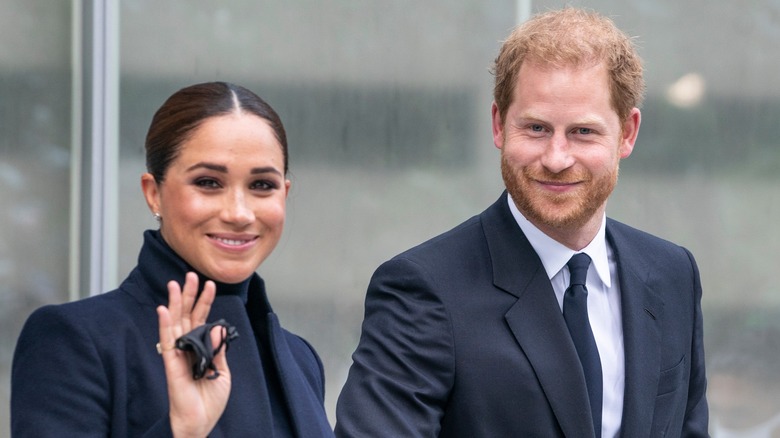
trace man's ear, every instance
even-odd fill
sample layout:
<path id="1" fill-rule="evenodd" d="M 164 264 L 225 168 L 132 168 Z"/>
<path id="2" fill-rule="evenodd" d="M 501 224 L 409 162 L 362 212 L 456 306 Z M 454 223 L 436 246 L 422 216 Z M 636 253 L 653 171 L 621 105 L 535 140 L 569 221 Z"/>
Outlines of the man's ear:
<path id="1" fill-rule="evenodd" d="M 622 136 L 619 154 L 621 159 L 626 158 L 632 153 L 635 143 L 638 137 L 638 134 L 641 122 L 641 111 L 637 108 L 633 108 L 631 112 L 622 127 Z"/>
<path id="2" fill-rule="evenodd" d="M 491 107 L 492 129 L 494 144 L 498 149 L 502 149 L 504 141 L 503 124 L 502 118 L 496 102 L 494 101 Z"/>

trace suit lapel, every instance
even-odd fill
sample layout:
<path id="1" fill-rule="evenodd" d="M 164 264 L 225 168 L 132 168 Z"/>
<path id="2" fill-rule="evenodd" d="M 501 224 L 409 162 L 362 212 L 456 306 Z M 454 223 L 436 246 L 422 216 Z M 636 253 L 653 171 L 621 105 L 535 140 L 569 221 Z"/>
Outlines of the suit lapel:
<path id="1" fill-rule="evenodd" d="M 552 287 L 540 260 L 509 211 L 505 192 L 495 204 L 484 212 L 481 218 L 493 266 L 494 285 L 518 298 L 516 304 L 506 313 L 505 318 L 514 337 L 531 364 L 565 436 L 593 437 L 593 427 L 585 381 L 576 351 L 566 327 Z"/>
<path id="2" fill-rule="evenodd" d="M 631 239 L 616 228 L 615 224 L 611 220 L 607 222 L 607 238 L 615 253 L 621 292 L 622 317 L 625 354 L 625 385 L 622 430 L 622 436 L 633 437 L 649 436 L 657 391 L 660 366 L 660 334 L 658 322 L 664 309 L 664 304 L 654 291 L 647 286 L 647 279 L 650 274 L 650 267 L 642 255 L 642 249 L 631 246 Z"/>

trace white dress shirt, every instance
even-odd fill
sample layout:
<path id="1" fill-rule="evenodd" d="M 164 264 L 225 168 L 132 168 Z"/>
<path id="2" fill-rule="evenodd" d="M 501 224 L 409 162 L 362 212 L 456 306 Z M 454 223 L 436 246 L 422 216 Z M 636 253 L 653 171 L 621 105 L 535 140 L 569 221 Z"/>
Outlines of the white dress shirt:
<path id="1" fill-rule="evenodd" d="M 588 315 L 601 360 L 603 379 L 602 436 L 611 438 L 619 435 L 622 417 L 625 376 L 624 351 L 619 282 L 617 276 L 617 264 L 612 250 L 607 243 L 605 235 L 606 215 L 597 234 L 591 242 L 579 252 L 587 253 L 592 260 L 587 277 L 588 303 Z M 563 297 L 569 283 L 569 272 L 566 264 L 577 251 L 573 251 L 545 234 L 537 228 L 520 213 L 511 197 L 508 196 L 509 207 L 515 219 L 541 260 L 553 287 L 559 306 L 563 310 Z"/>

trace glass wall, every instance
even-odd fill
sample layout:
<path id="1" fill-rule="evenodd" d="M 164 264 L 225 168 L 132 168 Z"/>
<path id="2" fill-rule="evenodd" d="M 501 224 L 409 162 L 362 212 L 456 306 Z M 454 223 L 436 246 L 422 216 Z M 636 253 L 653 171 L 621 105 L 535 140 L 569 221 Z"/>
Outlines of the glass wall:
<path id="1" fill-rule="evenodd" d="M 70 217 L 72 121 L 71 26 L 71 2 L 40 0 L 7 0 L 0 3 L 0 79 L 0 204 L 0 285 L 0 437 L 9 435 L 8 410 L 11 359 L 17 336 L 25 319 L 33 309 L 44 304 L 64 302 L 68 299 L 68 274 L 70 255 Z"/>
<path id="2" fill-rule="evenodd" d="M 775 53 L 780 44 L 780 3 L 776 0 L 712 4 L 703 1 L 643 0 L 522 1 L 506 0 L 351 2 L 337 0 L 285 2 L 178 0 L 124 0 L 120 2 L 120 61 L 118 241 L 118 282 L 134 267 L 144 229 L 156 226 L 140 194 L 144 136 L 154 110 L 175 90 L 196 82 L 218 80 L 237 82 L 257 92 L 278 110 L 289 132 L 292 183 L 285 234 L 274 254 L 259 268 L 283 325 L 311 341 L 322 356 L 327 372 L 326 406 L 331 417 L 359 334 L 365 288 L 374 269 L 385 259 L 482 211 L 499 196 L 502 186 L 490 131 L 491 63 L 503 39 L 523 14 L 572 3 L 611 15 L 620 27 L 636 37 L 646 64 L 648 90 L 639 140 L 632 156 L 623 163 L 620 182 L 608 208 L 610 216 L 688 247 L 698 258 L 705 290 L 705 330 L 713 422 L 736 428 L 758 423 L 780 412 L 779 331 L 780 294 L 772 277 L 780 240 L 774 221 L 780 214 L 780 155 L 773 128 L 780 115 L 780 63 Z M 70 200 L 79 189 L 71 184 L 71 15 L 69 2 L 14 0 L 0 5 L 0 36 L 17 44 L 0 47 L 0 181 L 4 183 L 0 259 L 2 329 L 0 337 L 0 437 L 7 431 L 8 372 L 15 339 L 24 319 L 35 306 L 66 301 L 70 255 Z"/>

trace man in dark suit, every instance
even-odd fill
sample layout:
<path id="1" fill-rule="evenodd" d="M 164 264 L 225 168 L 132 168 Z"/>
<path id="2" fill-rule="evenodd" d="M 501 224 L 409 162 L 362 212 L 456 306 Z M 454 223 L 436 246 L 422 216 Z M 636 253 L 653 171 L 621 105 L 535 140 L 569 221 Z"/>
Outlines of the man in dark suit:
<path id="1" fill-rule="evenodd" d="M 688 250 L 605 217 L 606 202 L 616 183 L 620 159 L 630 156 L 642 121 L 639 108 L 644 90 L 642 64 L 630 39 L 603 16 L 569 7 L 537 16 L 515 30 L 502 47 L 494 68 L 496 77 L 492 114 L 494 143 L 501 152 L 501 171 L 507 189 L 492 206 L 459 226 L 388 261 L 377 269 L 368 288 L 362 333 L 346 383 L 337 405 L 337 437 L 652 437 L 707 436 L 708 416 L 702 335 L 700 272 Z"/>

